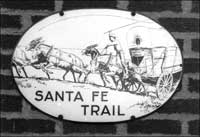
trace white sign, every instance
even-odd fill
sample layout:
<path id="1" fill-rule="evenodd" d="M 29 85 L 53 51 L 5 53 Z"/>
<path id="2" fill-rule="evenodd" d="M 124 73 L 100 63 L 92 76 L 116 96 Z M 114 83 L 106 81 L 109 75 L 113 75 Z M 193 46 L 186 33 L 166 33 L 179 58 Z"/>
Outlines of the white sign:
<path id="1" fill-rule="evenodd" d="M 132 117 L 138 118 L 154 111 L 164 104 L 174 93 L 180 81 L 182 73 L 182 58 L 179 47 L 173 37 L 160 25 L 145 16 L 138 14 L 132 16 L 130 12 L 117 10 L 103 9 L 86 9 L 82 10 L 75 10 L 64 12 L 64 15 L 55 14 L 46 18 L 33 26 L 26 32 L 19 42 L 15 50 L 12 60 L 13 66 L 12 68 L 14 77 L 20 91 L 28 101 L 40 110 L 55 117 L 61 117 L 68 120 L 84 122 L 114 122 L 128 120 Z"/>

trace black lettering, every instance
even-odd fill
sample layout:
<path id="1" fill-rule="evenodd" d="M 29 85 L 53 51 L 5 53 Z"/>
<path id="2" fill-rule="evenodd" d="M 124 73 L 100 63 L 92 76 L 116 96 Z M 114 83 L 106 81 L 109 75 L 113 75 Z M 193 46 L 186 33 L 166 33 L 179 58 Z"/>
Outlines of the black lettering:
<path id="1" fill-rule="evenodd" d="M 63 101 L 64 101 L 64 94 L 63 90 L 61 96 L 57 90 L 55 93 L 55 101 L 59 100 L 58 99 L 58 96 L 60 100 Z"/>
<path id="2" fill-rule="evenodd" d="M 68 101 L 71 101 L 71 94 L 74 92 L 72 91 L 66 91 L 64 92 L 68 94 Z"/>
<path id="3" fill-rule="evenodd" d="M 122 116 L 126 114 L 120 112 L 120 105 L 118 105 L 118 115 L 120 116 L 121 115 Z"/>
<path id="4" fill-rule="evenodd" d="M 43 98 L 42 91 L 39 90 L 35 92 L 36 97 L 34 98 L 36 101 L 41 101 Z M 37 97 L 39 97 L 39 98 L 35 98 Z"/>
<path id="5" fill-rule="evenodd" d="M 50 91 L 48 91 L 44 100 L 44 101 L 49 100 L 54 101 L 54 100 L 52 96 Z"/>
<path id="6" fill-rule="evenodd" d="M 102 115 L 106 114 L 111 115 L 107 106 L 105 105 L 102 111 L 101 115 Z"/>
<path id="7" fill-rule="evenodd" d="M 105 97 L 106 97 L 108 93 L 108 91 L 102 91 L 101 94 L 101 101 L 105 102 L 107 101 L 109 101 L 104 98 Z"/>
<path id="8" fill-rule="evenodd" d="M 94 103 L 94 97 L 97 96 L 98 96 L 99 92 L 100 91 L 93 91 L 92 94 L 92 100 Z M 97 94 L 96 95 L 96 93 L 97 93 Z"/>
<path id="9" fill-rule="evenodd" d="M 84 115 L 86 115 L 86 108 L 90 106 L 88 105 L 81 105 L 82 108 L 83 106 L 84 111 Z"/>
<path id="10" fill-rule="evenodd" d="M 113 105 L 113 117 L 115 114 L 115 105 Z"/>
<path id="11" fill-rule="evenodd" d="M 92 105 L 91 108 L 91 115 L 92 115 L 95 113 L 98 117 L 99 113 L 98 115 L 99 109 L 100 109 L 98 105 Z"/>
<path id="12" fill-rule="evenodd" d="M 74 103 L 76 100 L 81 100 L 83 102 L 84 101 L 80 92 L 77 92 L 77 93 L 74 99 Z"/>

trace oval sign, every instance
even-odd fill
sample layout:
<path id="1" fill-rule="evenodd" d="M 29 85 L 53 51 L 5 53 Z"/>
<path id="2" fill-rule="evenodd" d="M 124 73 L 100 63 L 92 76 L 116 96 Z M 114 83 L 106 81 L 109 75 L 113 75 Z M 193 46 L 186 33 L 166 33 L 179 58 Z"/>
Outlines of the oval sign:
<path id="1" fill-rule="evenodd" d="M 13 65 L 12 68 L 14 77 L 20 91 L 26 99 L 40 110 L 52 116 L 74 121 L 89 122 L 112 122 L 128 120 L 132 117 L 138 118 L 148 114 L 154 111 L 164 104 L 172 95 L 175 91 L 180 81 L 182 73 L 182 58 L 180 50 L 174 38 L 161 26 L 145 16 L 138 14 L 132 16 L 130 12 L 117 10 L 103 9 L 87 9 L 83 10 L 75 10 L 64 12 L 63 16 L 56 14 L 50 16 L 31 27 L 23 36 L 16 47 L 12 60 Z"/>

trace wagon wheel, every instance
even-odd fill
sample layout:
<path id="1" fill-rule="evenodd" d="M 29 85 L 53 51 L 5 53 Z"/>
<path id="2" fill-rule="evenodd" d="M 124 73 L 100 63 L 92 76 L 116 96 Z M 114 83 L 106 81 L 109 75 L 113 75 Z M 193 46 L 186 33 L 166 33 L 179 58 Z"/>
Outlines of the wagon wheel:
<path id="1" fill-rule="evenodd" d="M 144 85 L 142 85 L 144 84 L 138 81 L 134 81 L 130 83 L 129 82 L 126 86 L 126 89 L 132 93 L 146 94 Z"/>
<path id="2" fill-rule="evenodd" d="M 156 86 L 157 93 L 156 91 L 156 93 L 158 98 L 160 99 L 164 99 L 166 96 L 166 95 L 170 93 L 172 88 L 173 82 L 173 75 L 170 73 L 163 73 L 158 79 Z"/>

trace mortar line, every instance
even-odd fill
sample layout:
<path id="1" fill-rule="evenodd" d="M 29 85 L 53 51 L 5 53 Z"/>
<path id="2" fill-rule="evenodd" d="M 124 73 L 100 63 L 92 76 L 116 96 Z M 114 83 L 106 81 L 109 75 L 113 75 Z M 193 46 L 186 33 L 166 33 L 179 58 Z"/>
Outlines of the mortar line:
<path id="1" fill-rule="evenodd" d="M 22 26 L 21 31 L 24 32 L 29 28 L 32 24 L 31 16 L 29 15 L 22 15 L 21 18 L 21 22 Z"/>
<path id="2" fill-rule="evenodd" d="M 0 69 L 0 75 L 7 76 L 12 76 L 12 74 L 11 69 Z"/>
<path id="3" fill-rule="evenodd" d="M 58 120 L 55 120 L 55 133 L 61 135 L 65 132 L 64 131 L 63 122 Z"/>
<path id="4" fill-rule="evenodd" d="M 13 49 L 11 48 L 7 49 L 3 49 L 1 46 L 0 51 L 1 56 L 2 55 L 6 55 L 9 56 L 13 54 L 14 48 Z"/>
<path id="5" fill-rule="evenodd" d="M 196 39 L 194 38 L 199 39 L 200 37 L 200 33 L 198 32 L 171 32 L 173 36 L 177 39 Z"/>
<path id="6" fill-rule="evenodd" d="M 119 135 L 127 135 L 127 123 L 120 123 L 116 124 L 116 134 Z"/>
<path id="7" fill-rule="evenodd" d="M 190 13 L 192 8 L 192 1 L 188 0 L 183 0 L 181 3 L 181 5 L 183 13 Z"/>
<path id="8" fill-rule="evenodd" d="M 23 115 L 28 116 L 29 116 L 31 112 L 31 108 L 29 107 L 31 107 L 29 103 L 23 98 L 22 101 L 22 110 L 21 111 Z"/>
<path id="9" fill-rule="evenodd" d="M 21 96 L 17 90 L 7 90 L 1 89 L 0 91 L 0 95 L 6 95 L 17 96 Z"/>
<path id="10" fill-rule="evenodd" d="M 188 135 L 188 130 L 189 132 L 188 127 L 189 129 L 188 121 L 182 121 L 181 124 L 181 133 L 185 135 Z"/>
<path id="11" fill-rule="evenodd" d="M 129 2 L 129 0 L 117 0 L 117 5 L 115 6 L 119 9 L 128 10 Z"/>
<path id="12" fill-rule="evenodd" d="M 64 4 L 63 0 L 56 0 L 54 1 L 55 5 L 54 10 L 57 12 L 61 11 L 63 8 L 63 2 Z"/>
<path id="13" fill-rule="evenodd" d="M 183 50 L 183 57 L 187 55 L 188 57 L 188 53 L 190 56 L 192 51 L 191 48 L 192 48 L 191 39 L 186 38 L 184 39 Z"/>
<path id="14" fill-rule="evenodd" d="M 53 11 L 43 10 L 28 10 L 14 9 L 15 10 L 6 8 L 1 8 L 1 14 L 16 15 L 37 15 L 46 16 L 50 14 L 52 14 Z"/>

